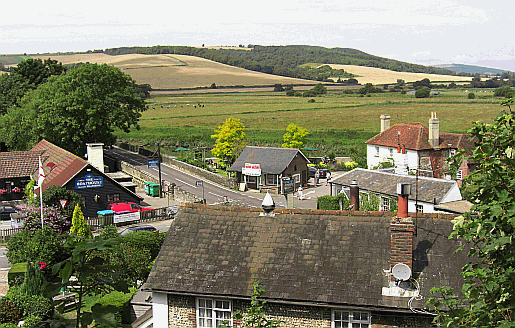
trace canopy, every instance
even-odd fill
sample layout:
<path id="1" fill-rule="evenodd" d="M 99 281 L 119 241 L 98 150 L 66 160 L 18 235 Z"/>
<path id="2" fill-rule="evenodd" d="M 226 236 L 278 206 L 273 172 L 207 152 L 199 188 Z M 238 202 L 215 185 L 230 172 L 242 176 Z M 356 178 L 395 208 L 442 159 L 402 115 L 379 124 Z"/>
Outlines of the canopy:
<path id="1" fill-rule="evenodd" d="M 182 147 L 179 147 L 174 150 L 175 152 L 180 151 L 187 151 L 190 149 Z"/>
<path id="2" fill-rule="evenodd" d="M 318 150 L 311 147 L 305 147 L 301 150 L 310 151 L 316 151 Z"/>

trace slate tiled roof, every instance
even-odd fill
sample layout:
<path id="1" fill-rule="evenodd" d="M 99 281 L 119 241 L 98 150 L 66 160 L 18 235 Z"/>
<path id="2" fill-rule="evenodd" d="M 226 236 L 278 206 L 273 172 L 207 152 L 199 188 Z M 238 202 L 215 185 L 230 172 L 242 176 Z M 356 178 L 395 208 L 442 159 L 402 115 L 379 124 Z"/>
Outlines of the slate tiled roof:
<path id="1" fill-rule="evenodd" d="M 429 129 L 421 123 L 407 123 L 405 124 L 397 124 L 370 139 L 366 142 L 367 144 L 391 147 L 397 147 L 398 144 L 405 145 L 406 149 L 415 150 L 427 150 L 432 148 L 428 141 L 429 133 Z M 440 133 L 440 148 L 445 149 L 449 148 L 456 149 L 470 149 L 474 143 L 467 140 L 472 136 L 470 134 Z"/>
<path id="2" fill-rule="evenodd" d="M 350 186 L 353 180 L 356 180 L 360 190 L 366 190 L 374 192 L 393 196 L 397 196 L 397 183 L 411 184 L 411 192 L 409 199 L 416 199 L 416 194 L 415 190 L 416 182 L 416 176 L 412 175 L 402 175 L 374 170 L 370 170 L 361 168 L 357 168 L 338 177 L 330 182 L 345 186 Z M 418 176 L 418 200 L 423 202 L 440 204 L 451 189 L 458 188 L 456 181 L 451 180 L 440 179 Z"/>
<path id="3" fill-rule="evenodd" d="M 35 152 L 33 151 L 17 151 L 13 152 L 0 152 L 0 179 L 28 177 L 32 175 L 38 168 L 38 156 L 40 156 L 42 152 L 40 151 Z"/>
<path id="4" fill-rule="evenodd" d="M 263 173 L 274 174 L 280 174 L 285 170 L 299 152 L 309 164 L 309 161 L 299 149 L 267 147 L 255 147 L 247 146 L 242 152 L 228 171 L 233 172 L 241 172 L 246 163 L 260 164 L 261 170 Z"/>
<path id="5" fill-rule="evenodd" d="M 353 212 L 302 210 L 276 210 L 276 217 L 260 217 L 257 209 L 230 208 L 187 204 L 179 213 L 171 226 L 143 290 L 175 294 L 225 296 L 236 298 L 245 298 L 251 295 L 253 281 L 262 281 L 269 301 L 299 302 L 313 304 L 360 306 L 406 310 L 409 298 L 382 296 L 382 287 L 387 287 L 389 280 L 382 271 L 390 268 L 390 225 L 391 215 L 380 212 Z M 456 259 L 452 252 L 458 247 L 457 241 L 446 238 L 453 229 L 449 217 L 441 219 L 427 215 L 418 219 L 418 233 L 414 240 L 414 267 L 421 287 L 421 295 L 428 297 L 430 288 L 444 285 L 459 288 L 461 281 L 458 273 L 464 262 L 464 257 Z"/>
<path id="6" fill-rule="evenodd" d="M 43 139 L 35 146 L 30 150 L 42 153 L 42 163 L 45 173 L 45 178 L 42 189 L 45 190 L 48 186 L 53 185 L 63 186 L 65 184 L 86 166 L 88 165 L 88 162 L 69 152 Z M 33 173 L 33 178 L 37 181 L 38 170 Z M 50 163 L 56 164 L 53 169 L 46 165 Z"/>

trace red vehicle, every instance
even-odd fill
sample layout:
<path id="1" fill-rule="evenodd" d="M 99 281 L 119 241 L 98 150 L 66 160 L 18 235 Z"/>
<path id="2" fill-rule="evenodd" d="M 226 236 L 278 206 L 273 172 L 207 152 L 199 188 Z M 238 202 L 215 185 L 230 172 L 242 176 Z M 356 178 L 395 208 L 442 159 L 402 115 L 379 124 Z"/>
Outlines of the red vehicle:
<path id="1" fill-rule="evenodd" d="M 110 209 L 115 212 L 119 213 L 120 212 L 136 212 L 143 211 L 152 210 L 152 208 L 144 208 L 136 203 L 130 202 L 121 203 L 123 202 L 119 203 L 114 203 L 110 205 L 111 207 Z"/>

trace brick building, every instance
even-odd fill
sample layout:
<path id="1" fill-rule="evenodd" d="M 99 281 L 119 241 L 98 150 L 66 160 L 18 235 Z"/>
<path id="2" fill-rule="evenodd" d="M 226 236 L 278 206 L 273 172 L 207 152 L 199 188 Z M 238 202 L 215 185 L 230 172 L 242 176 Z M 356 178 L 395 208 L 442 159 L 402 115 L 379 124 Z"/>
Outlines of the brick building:
<path id="1" fill-rule="evenodd" d="M 447 238 L 452 230 L 451 216 L 432 214 L 421 215 L 416 221 L 409 218 L 392 218 L 390 213 L 305 210 L 275 210 L 275 216 L 262 216 L 259 209 L 248 209 L 187 204 L 179 213 L 172 224 L 153 268 L 143 289 L 152 292 L 153 312 L 152 324 L 154 328 L 175 327 L 216 327 L 223 322 L 234 327 L 242 327 L 243 323 L 231 319 L 235 310 L 245 311 L 249 306 L 253 283 L 260 280 L 267 293 L 264 298 L 268 301 L 264 309 L 267 317 L 282 320 L 281 327 L 318 328 L 349 327 L 431 327 L 432 316 L 425 307 L 425 299 L 432 296 L 429 291 L 432 287 L 449 286 L 459 290 L 462 283 L 459 273 L 468 259 L 465 252 L 453 253 L 460 243 Z M 393 279 L 392 270 L 397 265 L 410 268 L 411 276 L 403 280 Z"/>

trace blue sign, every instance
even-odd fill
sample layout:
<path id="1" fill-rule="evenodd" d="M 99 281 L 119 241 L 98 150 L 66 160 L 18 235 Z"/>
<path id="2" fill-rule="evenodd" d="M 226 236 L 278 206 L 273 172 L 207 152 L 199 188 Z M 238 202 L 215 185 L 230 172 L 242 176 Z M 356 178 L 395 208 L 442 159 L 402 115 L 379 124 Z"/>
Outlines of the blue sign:
<path id="1" fill-rule="evenodd" d="M 159 163 L 158 159 L 148 159 L 148 168 L 156 167 L 157 168 L 159 167 Z"/>
<path id="2" fill-rule="evenodd" d="M 101 176 L 95 177 L 90 174 L 86 174 L 83 178 L 79 178 L 75 179 L 75 188 L 77 189 L 94 188 L 103 187 L 103 177 Z"/>

